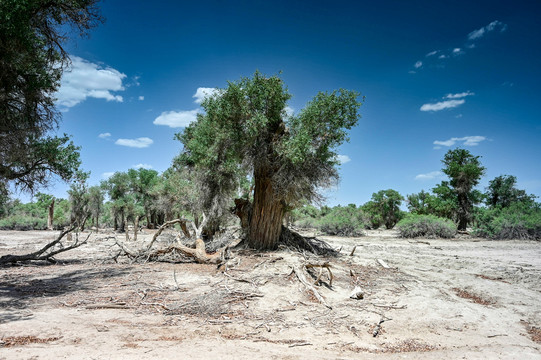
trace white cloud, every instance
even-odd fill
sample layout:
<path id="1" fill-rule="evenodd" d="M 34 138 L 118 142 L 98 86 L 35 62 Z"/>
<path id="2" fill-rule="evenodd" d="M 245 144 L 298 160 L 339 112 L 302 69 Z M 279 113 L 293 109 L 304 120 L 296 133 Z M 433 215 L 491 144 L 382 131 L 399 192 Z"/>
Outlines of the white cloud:
<path id="1" fill-rule="evenodd" d="M 100 176 L 104 179 L 107 179 L 111 177 L 113 174 L 114 176 L 114 172 L 106 172 L 104 173 Z"/>
<path id="2" fill-rule="evenodd" d="M 443 54 L 438 57 L 440 59 L 445 59 L 449 57 Z"/>
<path id="3" fill-rule="evenodd" d="M 138 148 L 145 148 L 150 146 L 153 142 L 153 140 L 147 137 L 140 137 L 142 138 L 132 139 L 118 139 L 115 143 L 115 144 L 123 146 Z"/>
<path id="4" fill-rule="evenodd" d="M 463 99 L 459 99 L 461 100 L 448 100 L 435 103 L 431 103 L 423 104 L 420 108 L 421 111 L 438 111 L 446 109 L 454 108 L 464 104 L 465 100 Z"/>
<path id="5" fill-rule="evenodd" d="M 422 61 L 417 61 L 414 65 L 415 68 L 417 69 L 421 67 L 422 67 L 423 63 Z"/>
<path id="6" fill-rule="evenodd" d="M 415 177 L 416 180 L 431 180 L 439 178 L 443 176 L 443 173 L 439 171 L 435 171 L 428 173 L 424 174 L 420 174 Z"/>
<path id="7" fill-rule="evenodd" d="M 149 164 L 145 164 L 141 163 L 140 164 L 134 165 L 133 168 L 138 169 L 142 168 L 147 169 L 152 169 L 153 167 L 153 166 Z"/>
<path id="8" fill-rule="evenodd" d="M 460 55 L 464 53 L 461 48 L 454 48 L 452 51 L 453 55 Z"/>
<path id="9" fill-rule="evenodd" d="M 472 96 L 475 95 L 474 93 L 470 91 L 467 91 L 465 92 L 453 94 L 448 94 L 444 97 L 447 99 L 458 99 L 463 98 L 468 96 Z"/>
<path id="10" fill-rule="evenodd" d="M 499 29 L 501 33 L 502 32 L 503 32 L 507 29 L 507 25 L 497 20 L 495 20 L 489 24 L 479 29 L 473 31 L 468 34 L 468 39 L 471 40 L 476 40 L 483 37 L 486 33 Z"/>
<path id="11" fill-rule="evenodd" d="M 172 128 L 186 127 L 192 122 L 196 120 L 198 111 L 197 109 L 195 110 L 174 112 L 176 111 L 163 112 L 152 122 L 156 125 L 163 125 L 168 126 Z"/>
<path id="12" fill-rule="evenodd" d="M 211 96 L 218 92 L 218 89 L 214 88 L 210 88 L 201 87 L 197 88 L 196 92 L 193 96 L 193 98 L 195 98 L 194 102 L 198 104 L 201 104 L 202 102 L 206 97 Z"/>
<path id="13" fill-rule="evenodd" d="M 439 52 L 439 50 L 436 50 L 432 51 L 426 54 L 426 57 L 429 57 L 435 55 Z"/>
<path id="14" fill-rule="evenodd" d="M 106 139 L 110 137 L 111 137 L 111 133 L 107 132 L 106 133 L 102 133 L 98 135 L 99 138 Z"/>
<path id="15" fill-rule="evenodd" d="M 286 114 L 290 117 L 294 115 L 295 111 L 292 107 L 288 106 L 286 106 L 285 109 Z"/>
<path id="16" fill-rule="evenodd" d="M 146 98 L 143 96 L 139 96 L 138 99 L 140 101 L 142 101 Z"/>
<path id="17" fill-rule="evenodd" d="M 71 56 L 72 63 L 64 72 L 61 81 L 61 85 L 58 91 L 55 95 L 57 99 L 57 104 L 65 108 L 73 107 L 74 106 L 90 97 L 95 98 L 104 99 L 108 101 L 112 101 L 123 102 L 123 97 L 112 92 L 124 90 L 123 81 L 126 75 L 113 68 L 108 67 L 104 68 L 97 64 L 95 64 L 76 56 Z"/>
<path id="18" fill-rule="evenodd" d="M 348 156 L 346 155 L 337 155 L 337 160 L 341 163 L 339 164 L 344 164 L 350 162 L 351 160 L 352 159 Z"/>
<path id="19" fill-rule="evenodd" d="M 457 138 L 451 138 L 447 140 L 441 141 L 436 140 L 432 143 L 435 145 L 444 146 L 448 147 L 453 146 L 458 143 L 459 143 L 464 146 L 476 146 L 481 142 L 487 139 L 483 136 L 465 136 L 467 137 Z M 439 148 L 441 147 L 436 147 Z"/>

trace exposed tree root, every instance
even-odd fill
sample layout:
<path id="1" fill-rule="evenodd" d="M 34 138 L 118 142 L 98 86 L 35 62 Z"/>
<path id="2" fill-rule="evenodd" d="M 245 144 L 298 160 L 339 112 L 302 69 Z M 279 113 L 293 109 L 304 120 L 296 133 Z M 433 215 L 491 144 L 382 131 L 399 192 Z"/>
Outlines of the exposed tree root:
<path id="1" fill-rule="evenodd" d="M 42 260 L 53 261 L 53 257 L 58 254 L 64 252 L 77 248 L 87 242 L 92 232 L 81 242 L 76 231 L 75 242 L 66 246 L 62 241 L 65 236 L 69 234 L 68 241 L 71 240 L 71 232 L 75 230 L 79 225 L 72 225 L 71 227 L 61 232 L 57 238 L 40 249 L 31 253 L 20 255 L 12 255 L 10 254 L 0 257 L 0 265 L 11 263 L 14 263 L 26 261 L 40 261 Z"/>
<path id="2" fill-rule="evenodd" d="M 292 248 L 298 251 L 307 251 L 312 253 L 316 255 L 333 256 L 337 256 L 339 252 L 333 248 L 326 242 L 322 240 L 318 239 L 314 237 L 305 237 L 295 232 L 284 226 L 283 225 L 280 240 L 281 244 L 287 247 Z"/>

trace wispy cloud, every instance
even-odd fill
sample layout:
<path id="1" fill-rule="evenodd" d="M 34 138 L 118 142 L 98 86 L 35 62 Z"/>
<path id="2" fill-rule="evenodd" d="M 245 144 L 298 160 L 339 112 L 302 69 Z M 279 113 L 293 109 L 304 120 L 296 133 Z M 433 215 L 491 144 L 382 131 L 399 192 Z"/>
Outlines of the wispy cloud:
<path id="1" fill-rule="evenodd" d="M 431 112 L 439 111 L 447 109 L 455 108 L 465 103 L 464 97 L 471 96 L 475 94 L 469 90 L 465 92 L 457 93 L 450 93 L 443 97 L 444 101 L 441 101 L 433 103 L 429 103 L 423 104 L 420 108 L 421 111 L 433 111 Z"/>
<path id="2" fill-rule="evenodd" d="M 452 54 L 456 56 L 459 55 L 464 54 L 464 51 L 460 48 L 455 48 L 452 50 Z"/>
<path id="3" fill-rule="evenodd" d="M 56 104 L 65 109 L 72 107 L 89 98 L 97 98 L 112 101 L 123 102 L 123 97 L 119 95 L 115 95 L 113 92 L 124 90 L 123 81 L 126 75 L 110 67 L 103 67 L 76 56 L 71 57 L 72 62 L 70 67 L 64 71 L 61 81 L 61 85 L 58 91 L 55 95 L 57 99 Z"/>
<path id="4" fill-rule="evenodd" d="M 447 140 L 441 141 L 437 140 L 432 143 L 436 145 L 435 149 L 438 149 L 442 147 L 440 146 L 450 147 L 459 144 L 463 146 L 476 146 L 481 142 L 486 140 L 488 139 L 484 136 L 465 136 L 467 137 L 458 138 L 454 137 Z"/>
<path id="5" fill-rule="evenodd" d="M 97 136 L 102 139 L 107 139 L 111 137 L 111 133 L 107 132 L 106 133 L 102 133 Z"/>
<path id="6" fill-rule="evenodd" d="M 422 61 L 417 61 L 414 65 L 415 68 L 417 69 L 421 67 L 422 67 L 423 63 Z"/>
<path id="7" fill-rule="evenodd" d="M 173 128 L 187 127 L 189 124 L 197 119 L 198 110 L 182 111 L 177 111 L 179 112 L 174 111 L 162 112 L 162 114 L 155 119 L 153 123 L 156 125 L 164 125 Z"/>
<path id="8" fill-rule="evenodd" d="M 343 164 L 347 163 L 351 161 L 351 158 L 349 156 L 345 155 L 343 155 L 339 154 L 338 156 L 337 154 L 337 160 L 342 164 Z"/>
<path id="9" fill-rule="evenodd" d="M 426 57 L 428 57 L 436 55 L 439 51 L 440 50 L 436 50 L 432 51 L 426 54 Z"/>
<path id="10" fill-rule="evenodd" d="M 496 20 L 494 21 L 493 21 L 489 24 L 479 29 L 473 31 L 468 34 L 468 40 L 472 41 L 475 40 L 479 39 L 486 35 L 486 34 L 495 30 L 500 30 L 498 31 L 503 32 L 507 29 L 507 25 L 497 20 Z"/>
<path id="11" fill-rule="evenodd" d="M 111 177 L 113 174 L 114 176 L 114 172 L 104 172 L 104 174 L 103 172 L 101 176 L 102 178 L 103 179 L 107 179 Z"/>
<path id="12" fill-rule="evenodd" d="M 131 147 L 136 148 L 144 148 L 149 147 L 152 143 L 153 145 L 153 140 L 147 137 L 139 137 L 141 138 L 133 139 L 120 139 L 116 140 L 115 144 L 123 146 Z"/>
<path id="13" fill-rule="evenodd" d="M 435 179 L 440 178 L 443 176 L 443 173 L 439 171 L 434 171 L 429 173 L 423 174 L 418 174 L 415 178 L 416 180 L 420 180 L 424 181 L 427 180 L 431 180 Z"/>
<path id="14" fill-rule="evenodd" d="M 133 168 L 138 169 L 142 168 L 147 169 L 152 169 L 153 167 L 153 166 L 149 164 L 145 164 L 141 163 L 140 164 L 134 165 Z"/>
<path id="15" fill-rule="evenodd" d="M 470 91 L 466 91 L 466 92 L 451 94 L 451 93 L 446 95 L 445 98 L 448 99 L 458 99 L 466 97 L 475 95 L 476 94 Z"/>
<path id="16" fill-rule="evenodd" d="M 138 99 L 140 101 L 142 101 L 146 98 L 143 96 L 139 96 Z"/>
<path id="17" fill-rule="evenodd" d="M 201 104 L 203 100 L 207 97 L 211 96 L 218 92 L 218 89 L 214 88 L 198 87 L 200 88 L 197 88 L 196 92 L 193 96 L 193 98 L 195 98 L 194 102 L 198 104 Z"/>
<path id="18" fill-rule="evenodd" d="M 439 111 L 443 110 L 457 107 L 465 103 L 465 100 L 461 99 L 459 100 L 449 100 L 433 103 L 431 103 L 423 104 L 420 108 L 421 111 Z"/>

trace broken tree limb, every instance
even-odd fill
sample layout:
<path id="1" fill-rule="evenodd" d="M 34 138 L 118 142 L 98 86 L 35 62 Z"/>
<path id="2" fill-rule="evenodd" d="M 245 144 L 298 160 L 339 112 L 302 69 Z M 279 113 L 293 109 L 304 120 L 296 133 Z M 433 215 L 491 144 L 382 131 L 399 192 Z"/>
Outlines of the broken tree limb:
<path id="1" fill-rule="evenodd" d="M 353 256 L 356 249 L 356 245 L 355 245 L 352 250 L 349 256 Z"/>
<path id="2" fill-rule="evenodd" d="M 330 268 L 331 267 L 329 263 L 327 262 L 321 262 L 319 263 L 308 263 L 304 264 L 304 265 L 306 269 L 319 267 L 319 273 L 314 284 L 314 285 L 320 283 L 322 274 L 324 268 L 328 270 L 329 276 L 329 286 L 332 287 L 333 275 Z"/>
<path id="3" fill-rule="evenodd" d="M 0 257 L 0 265 L 25 261 L 30 261 L 51 260 L 53 256 L 76 248 L 86 243 L 92 233 L 87 236 L 85 240 L 79 241 L 78 233 L 76 233 L 76 238 L 75 242 L 68 246 L 64 246 L 62 243 L 63 238 L 77 228 L 79 226 L 75 224 L 62 231 L 57 238 L 40 249 L 32 253 L 20 255 L 10 255 L 10 254 Z M 61 245 L 61 247 L 55 249 L 55 245 Z"/>
<path id="4" fill-rule="evenodd" d="M 382 267 L 386 269 L 390 269 L 391 268 L 384 260 L 380 259 L 376 259 L 376 260 Z"/>
<path id="5" fill-rule="evenodd" d="M 321 304 L 325 305 L 327 308 L 332 309 L 332 307 L 331 306 L 327 304 L 325 300 L 313 286 L 313 285 L 308 282 L 301 268 L 297 266 L 293 266 L 293 270 L 299 280 L 305 287 L 311 291 Z"/>
<path id="6" fill-rule="evenodd" d="M 181 230 L 182 228 L 184 234 L 189 238 L 191 237 L 191 236 L 187 230 L 186 225 L 186 220 L 184 219 L 179 218 L 177 219 L 171 220 L 167 222 L 160 226 L 156 233 L 154 235 L 151 241 L 145 250 L 145 251 L 149 251 L 152 246 L 155 242 L 158 237 L 162 233 L 164 229 L 170 226 L 178 223 L 181 224 Z"/>

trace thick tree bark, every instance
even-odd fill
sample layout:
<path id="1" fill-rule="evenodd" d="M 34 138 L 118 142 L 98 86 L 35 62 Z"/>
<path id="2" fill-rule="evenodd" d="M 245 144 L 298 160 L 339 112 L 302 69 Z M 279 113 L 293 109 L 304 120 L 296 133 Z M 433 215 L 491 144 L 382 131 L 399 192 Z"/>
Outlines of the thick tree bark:
<path id="1" fill-rule="evenodd" d="M 465 231 L 470 220 L 470 212 L 471 206 L 467 194 L 458 193 L 458 198 L 459 205 L 458 212 L 458 230 Z"/>
<path id="2" fill-rule="evenodd" d="M 270 177 L 258 177 L 256 173 L 255 181 L 254 200 L 249 224 L 248 237 L 248 245 L 253 248 L 260 250 L 272 250 L 277 248 L 282 229 L 282 223 L 285 212 L 285 207 L 282 201 L 276 199 L 276 198 Z"/>
<path id="3" fill-rule="evenodd" d="M 49 230 L 53 230 L 53 226 L 54 210 L 55 199 L 53 198 L 51 203 L 48 208 L 48 220 L 47 229 Z"/>

